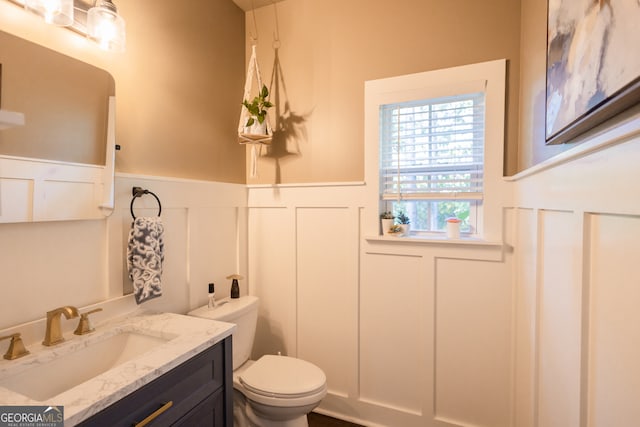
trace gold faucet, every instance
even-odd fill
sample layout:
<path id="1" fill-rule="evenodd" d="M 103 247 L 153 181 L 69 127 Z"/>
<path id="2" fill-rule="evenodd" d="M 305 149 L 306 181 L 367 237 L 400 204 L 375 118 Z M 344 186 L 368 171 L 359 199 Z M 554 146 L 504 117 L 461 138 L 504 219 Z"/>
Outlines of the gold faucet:
<path id="1" fill-rule="evenodd" d="M 76 318 L 79 314 L 77 308 L 70 306 L 64 306 L 47 312 L 47 321 L 44 341 L 41 343 L 46 346 L 51 346 L 64 341 L 61 328 L 61 316 L 63 313 L 66 319 Z"/>
<path id="2" fill-rule="evenodd" d="M 0 341 L 11 338 L 11 341 L 7 351 L 3 357 L 8 360 L 13 360 L 20 357 L 24 356 L 30 353 L 25 347 L 21 337 L 21 333 L 14 333 L 14 334 L 2 337 L 0 337 Z"/>
<path id="3" fill-rule="evenodd" d="M 82 335 L 87 334 L 94 331 L 95 329 L 91 324 L 89 317 L 89 315 L 98 312 L 102 311 L 102 308 L 97 308 L 81 314 L 80 316 L 80 320 L 74 334 L 78 335 Z"/>

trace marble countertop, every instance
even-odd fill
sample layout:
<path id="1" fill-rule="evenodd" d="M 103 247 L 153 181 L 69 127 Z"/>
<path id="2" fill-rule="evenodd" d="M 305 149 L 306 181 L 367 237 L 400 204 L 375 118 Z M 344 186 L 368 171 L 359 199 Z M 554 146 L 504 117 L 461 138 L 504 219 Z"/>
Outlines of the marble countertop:
<path id="1" fill-rule="evenodd" d="M 96 330 L 89 334 L 81 336 L 65 334 L 66 341 L 53 347 L 46 347 L 40 344 L 27 346 L 31 354 L 12 361 L 1 359 L 0 364 L 0 405 L 25 405 L 64 406 L 65 426 L 73 426 L 98 412 L 167 372 L 230 335 L 236 326 L 228 323 L 170 313 L 148 313 L 140 312 L 117 319 L 113 319 L 96 326 Z M 60 358 L 123 332 L 143 333 L 168 340 L 138 356 L 59 394 L 42 401 L 38 401 L 4 387 L 2 382 L 25 371 L 44 364 L 56 358 Z M 65 372 L 56 373 L 63 381 Z"/>

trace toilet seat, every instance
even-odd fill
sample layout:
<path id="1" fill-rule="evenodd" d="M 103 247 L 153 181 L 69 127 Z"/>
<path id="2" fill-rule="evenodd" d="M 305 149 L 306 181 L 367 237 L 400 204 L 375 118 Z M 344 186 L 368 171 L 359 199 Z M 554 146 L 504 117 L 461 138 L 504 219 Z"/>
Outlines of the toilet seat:
<path id="1" fill-rule="evenodd" d="M 306 361 L 295 358 L 284 356 L 265 355 L 256 361 L 239 375 L 239 381 L 246 397 L 256 402 L 273 406 L 301 406 L 316 402 L 326 395 L 326 376 L 320 368 Z"/>

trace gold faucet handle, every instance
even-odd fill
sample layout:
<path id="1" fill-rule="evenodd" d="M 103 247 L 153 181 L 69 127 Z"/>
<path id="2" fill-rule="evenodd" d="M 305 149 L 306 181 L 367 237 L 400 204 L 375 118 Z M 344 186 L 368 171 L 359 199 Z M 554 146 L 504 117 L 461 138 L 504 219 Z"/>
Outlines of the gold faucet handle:
<path id="1" fill-rule="evenodd" d="M 74 334 L 78 335 L 82 335 L 87 334 L 96 330 L 92 326 L 88 315 L 104 310 L 101 308 L 97 308 L 84 313 L 81 313 L 79 322 Z"/>
<path id="2" fill-rule="evenodd" d="M 8 360 L 13 360 L 26 355 L 30 353 L 25 347 L 21 337 L 21 333 L 16 333 L 4 337 L 0 337 L 0 341 L 7 339 L 11 339 L 7 352 L 4 354 L 4 358 Z"/>

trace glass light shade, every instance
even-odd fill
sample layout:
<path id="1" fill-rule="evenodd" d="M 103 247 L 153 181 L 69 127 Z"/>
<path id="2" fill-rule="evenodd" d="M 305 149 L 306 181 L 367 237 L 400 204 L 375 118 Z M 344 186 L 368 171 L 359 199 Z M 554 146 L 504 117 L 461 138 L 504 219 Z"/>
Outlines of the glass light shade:
<path id="1" fill-rule="evenodd" d="M 47 23 L 62 26 L 69 26 L 73 24 L 74 20 L 74 5 L 73 0 L 25 0 L 25 7 L 35 13 L 43 17 Z"/>
<path id="2" fill-rule="evenodd" d="M 115 5 L 110 0 L 98 0 L 93 8 L 89 9 L 87 16 L 87 33 L 88 37 L 97 42 L 101 49 L 109 51 L 120 52 L 124 52 L 126 44 L 126 40 L 125 21 L 117 12 Z"/>

